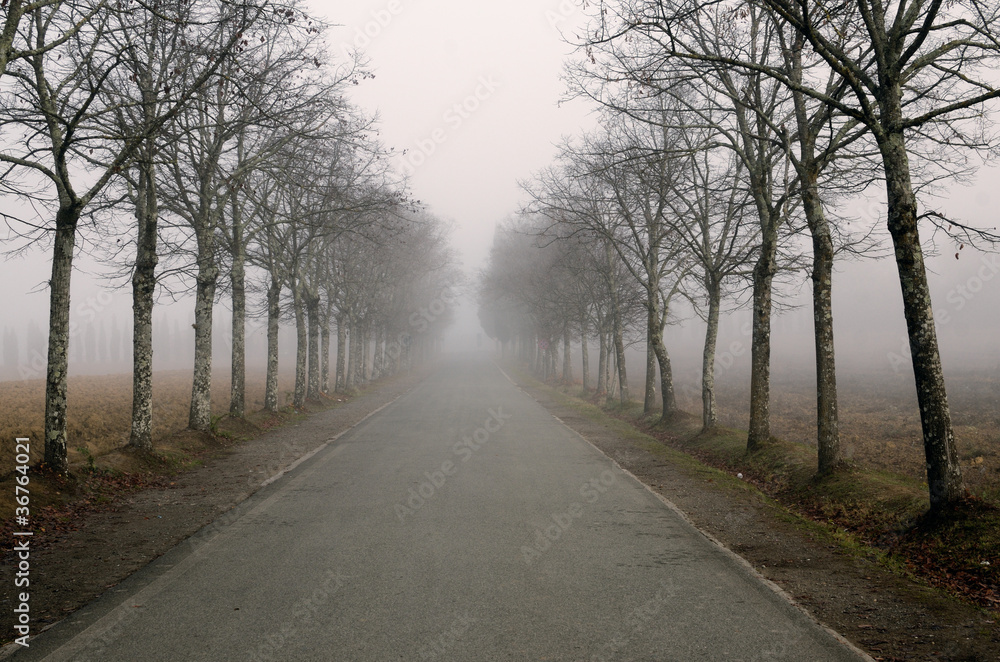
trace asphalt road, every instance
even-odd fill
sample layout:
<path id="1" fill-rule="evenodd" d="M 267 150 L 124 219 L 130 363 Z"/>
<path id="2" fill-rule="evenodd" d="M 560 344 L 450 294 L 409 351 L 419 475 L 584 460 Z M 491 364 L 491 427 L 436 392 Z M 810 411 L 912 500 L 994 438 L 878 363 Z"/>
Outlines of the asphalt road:
<path id="1" fill-rule="evenodd" d="M 39 636 L 11 659 L 123 661 L 386 660 L 856 660 L 864 658 L 805 616 L 728 552 L 711 542 L 629 475 L 520 391 L 487 358 L 448 361 L 432 377 L 256 494 L 236 521 L 222 520 L 182 544 L 76 615 Z"/>

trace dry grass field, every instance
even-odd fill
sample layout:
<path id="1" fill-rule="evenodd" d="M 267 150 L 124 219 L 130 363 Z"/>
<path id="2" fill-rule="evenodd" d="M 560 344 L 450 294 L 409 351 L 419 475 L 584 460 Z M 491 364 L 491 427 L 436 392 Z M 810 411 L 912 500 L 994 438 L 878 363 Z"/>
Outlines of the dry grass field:
<path id="1" fill-rule="evenodd" d="M 125 444 L 129 435 L 131 408 L 131 374 L 100 376 L 78 376 L 70 378 L 68 396 L 68 439 L 70 464 L 77 466 L 86 463 L 86 455 L 81 449 L 96 457 Z M 13 464 L 15 436 L 31 438 L 32 462 L 39 461 L 43 454 L 44 380 L 0 381 L 0 452 L 3 458 L 0 474 L 5 474 Z M 154 376 L 154 442 L 186 427 L 190 401 L 191 375 L 189 371 L 158 372 Z M 230 383 L 228 371 L 214 374 L 212 389 L 213 410 L 218 416 L 228 412 Z M 247 373 L 247 411 L 263 409 L 264 373 Z M 288 374 L 279 379 L 280 404 L 293 388 L 293 375 Z"/>
<path id="2" fill-rule="evenodd" d="M 919 414 L 912 377 L 887 373 L 841 375 L 838 384 L 841 433 L 846 452 L 859 465 L 924 480 L 925 470 Z M 958 447 L 968 485 L 972 493 L 1000 502 L 1000 374 L 990 371 L 948 374 L 947 385 Z M 816 404 L 813 377 L 805 376 L 776 378 L 772 384 L 771 418 L 773 435 L 783 440 L 815 446 Z M 735 375 L 716 380 L 721 425 L 746 430 L 749 408 L 749 380 Z M 700 414 L 700 402 L 679 400 L 680 407 L 694 414 Z"/>
<path id="3" fill-rule="evenodd" d="M 852 462 L 862 468 L 879 470 L 922 481 L 926 478 L 919 413 L 912 375 L 883 372 L 859 373 L 846 371 L 838 377 L 840 428 L 845 451 Z M 971 493 L 1000 505 L 1000 372 L 985 370 L 950 371 L 946 378 L 957 444 L 967 484 Z M 796 373 L 778 372 L 772 378 L 771 419 L 773 435 L 782 440 L 815 448 L 816 405 L 814 376 L 805 369 Z M 735 430 L 747 430 L 749 408 L 749 374 L 732 371 L 717 375 L 716 382 L 720 425 Z M 678 392 L 678 403 L 681 409 L 700 419 L 700 390 L 685 382 Z M 642 383 L 632 383 L 633 398 L 641 401 Z"/>

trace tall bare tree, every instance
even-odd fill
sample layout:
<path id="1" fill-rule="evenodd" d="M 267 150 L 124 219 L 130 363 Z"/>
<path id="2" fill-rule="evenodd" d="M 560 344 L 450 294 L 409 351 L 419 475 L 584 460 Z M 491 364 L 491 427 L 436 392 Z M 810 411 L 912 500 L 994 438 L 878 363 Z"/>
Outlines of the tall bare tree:
<path id="1" fill-rule="evenodd" d="M 128 38 L 117 38 L 135 27 L 120 18 L 121 7 L 102 6 L 95 12 L 90 6 L 56 3 L 37 10 L 19 28 L 28 53 L 8 65 L 5 81 L 12 83 L 10 102 L 0 112 L 1 161 L 12 170 L 28 171 L 46 180 L 52 191 L 44 195 L 54 209 L 54 225 L 32 228 L 53 238 L 45 418 L 45 462 L 54 472 L 67 473 L 66 415 L 68 351 L 70 335 L 70 283 L 80 221 L 107 185 L 122 173 L 151 135 L 176 116 L 229 56 L 237 40 L 234 32 L 224 33 L 205 54 L 208 64 L 194 71 L 184 91 L 158 108 L 159 115 L 109 139 L 106 126 L 122 101 L 122 89 L 109 90 L 121 62 L 127 59 Z M 245 18 L 256 11 L 250 6 L 222 4 L 222 16 Z M 141 103 L 141 93 L 125 96 L 124 103 Z M 17 186 L 15 178 L 4 176 L 4 187 Z M 58 49 L 50 45 L 61 41 Z"/>

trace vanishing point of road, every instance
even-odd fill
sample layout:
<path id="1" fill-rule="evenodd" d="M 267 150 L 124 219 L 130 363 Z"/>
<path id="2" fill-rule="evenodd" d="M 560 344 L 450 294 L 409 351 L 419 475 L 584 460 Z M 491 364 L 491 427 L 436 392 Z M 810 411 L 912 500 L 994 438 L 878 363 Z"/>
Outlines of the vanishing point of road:
<path id="1" fill-rule="evenodd" d="M 733 555 L 706 538 L 645 487 L 511 383 L 487 358 L 447 360 L 424 382 L 253 495 L 238 517 L 210 525 L 92 604 L 35 639 L 13 660 L 91 660 L 104 662 L 203 661 L 469 660 L 820 661 L 868 659 L 800 611 Z"/>

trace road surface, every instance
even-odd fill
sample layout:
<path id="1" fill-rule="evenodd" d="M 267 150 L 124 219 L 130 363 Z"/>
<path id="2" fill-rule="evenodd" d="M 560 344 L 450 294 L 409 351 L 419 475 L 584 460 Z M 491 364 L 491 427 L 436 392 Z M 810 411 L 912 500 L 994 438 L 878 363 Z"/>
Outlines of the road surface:
<path id="1" fill-rule="evenodd" d="M 789 603 L 736 558 L 704 537 L 647 489 L 519 390 L 486 358 L 447 361 L 431 377 L 279 479 L 256 492 L 238 519 L 224 518 L 170 552 L 94 603 L 32 641 L 14 660 L 174 661 L 333 660 L 731 660 L 865 660 Z"/>

